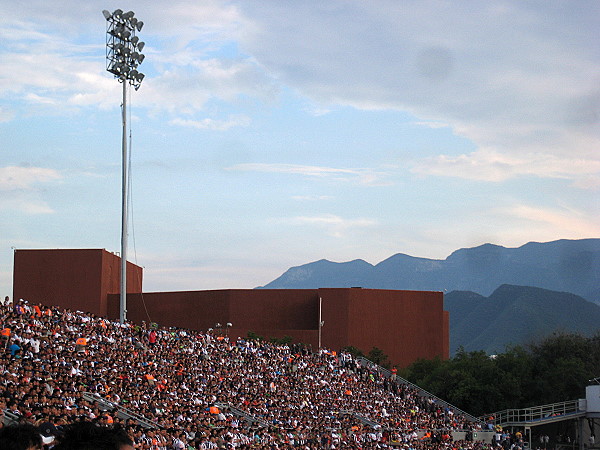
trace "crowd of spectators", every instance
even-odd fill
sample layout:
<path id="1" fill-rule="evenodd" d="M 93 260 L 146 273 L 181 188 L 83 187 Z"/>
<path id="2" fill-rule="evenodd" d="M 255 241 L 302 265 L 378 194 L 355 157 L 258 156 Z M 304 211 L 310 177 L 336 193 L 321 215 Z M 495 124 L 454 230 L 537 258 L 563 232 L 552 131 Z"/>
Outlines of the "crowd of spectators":
<path id="1" fill-rule="evenodd" d="M 468 449 L 486 447 L 481 441 L 454 441 L 451 433 L 461 430 L 475 431 L 479 425 L 430 398 L 419 395 L 414 389 L 383 376 L 376 366 L 365 367 L 349 354 L 323 350 L 313 352 L 301 345 L 280 345 L 252 339 L 230 339 L 211 331 L 203 332 L 161 327 L 148 323 L 120 323 L 86 313 L 19 301 L 12 303 L 6 299 L 0 307 L 1 351 L 0 362 L 0 412 L 38 426 L 48 449 L 59 439 L 62 427 L 80 421 L 92 421 L 105 426 L 125 428 L 137 449 L 150 450 L 175 449 L 359 449 L 403 447 L 407 449 Z M 108 402 L 146 417 L 152 428 L 125 417 L 116 410 L 101 407 Z M 96 402 L 85 393 L 91 393 L 107 402 Z"/>

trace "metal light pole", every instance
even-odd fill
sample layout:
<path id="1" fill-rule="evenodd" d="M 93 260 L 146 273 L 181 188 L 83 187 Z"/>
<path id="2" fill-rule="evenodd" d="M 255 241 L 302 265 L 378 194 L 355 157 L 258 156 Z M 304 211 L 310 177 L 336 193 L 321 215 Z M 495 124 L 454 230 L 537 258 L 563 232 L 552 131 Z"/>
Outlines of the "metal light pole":
<path id="1" fill-rule="evenodd" d="M 322 299 L 323 298 L 319 297 L 319 313 L 318 334 L 318 347 L 320 351 L 322 344 L 321 340 L 322 336 L 322 328 L 324 324 L 324 322 L 322 319 Z"/>
<path id="2" fill-rule="evenodd" d="M 111 13 L 105 9 L 102 12 L 107 22 L 106 41 L 106 51 L 107 71 L 111 73 L 123 84 L 122 113 L 122 206 L 121 241 L 121 269 L 120 292 L 120 323 L 124 323 L 126 319 L 126 301 L 127 285 L 126 278 L 127 256 L 127 221 L 128 217 L 127 198 L 128 187 L 127 154 L 127 117 L 126 113 L 127 85 L 132 85 L 137 92 L 145 75 L 137 71 L 138 65 L 142 63 L 145 57 L 141 52 L 145 44 L 135 35 L 143 28 L 143 22 L 134 17 L 134 11 L 129 11 L 125 13 L 118 9 Z"/>

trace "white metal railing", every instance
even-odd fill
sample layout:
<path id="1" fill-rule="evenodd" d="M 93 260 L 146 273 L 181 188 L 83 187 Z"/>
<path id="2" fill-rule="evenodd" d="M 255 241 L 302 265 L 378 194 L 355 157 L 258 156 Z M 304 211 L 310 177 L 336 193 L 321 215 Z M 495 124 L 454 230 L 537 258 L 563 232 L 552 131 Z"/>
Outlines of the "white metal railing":
<path id="1" fill-rule="evenodd" d="M 524 423 L 529 423 L 539 421 L 548 421 L 557 420 L 567 415 L 584 414 L 586 410 L 585 403 L 579 400 L 572 400 L 563 402 L 556 403 L 520 409 L 509 409 L 490 414 L 494 419 L 494 424 L 504 426 L 509 424 Z"/>

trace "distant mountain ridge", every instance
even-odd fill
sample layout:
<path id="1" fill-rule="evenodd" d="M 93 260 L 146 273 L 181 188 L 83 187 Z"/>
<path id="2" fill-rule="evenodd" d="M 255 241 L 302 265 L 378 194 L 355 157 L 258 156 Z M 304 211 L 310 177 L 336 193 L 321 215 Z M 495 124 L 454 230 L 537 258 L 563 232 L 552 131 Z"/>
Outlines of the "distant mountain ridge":
<path id="1" fill-rule="evenodd" d="M 537 342 L 555 332 L 575 333 L 590 336 L 600 331 L 600 306 L 571 293 L 559 292 L 538 288 L 523 286 L 501 285 L 488 298 L 472 292 L 454 291 L 444 295 L 444 308 L 450 313 L 450 350 L 453 355 L 461 345 L 466 351 L 484 350 L 489 354 L 501 353 L 510 345 L 525 345 Z"/>
<path id="2" fill-rule="evenodd" d="M 554 291 L 573 293 L 587 300 L 600 304 L 600 239 L 562 240 L 544 243 L 531 242 L 517 248 L 508 248 L 492 244 L 486 244 L 476 247 L 456 250 L 444 260 L 421 258 L 399 253 L 375 265 L 359 259 L 353 261 L 340 263 L 322 260 L 291 268 L 279 277 L 261 288 L 315 289 L 329 287 L 359 287 L 381 289 L 427 290 L 450 292 L 455 291 L 471 291 L 488 297 L 501 285 L 531 286 Z"/>

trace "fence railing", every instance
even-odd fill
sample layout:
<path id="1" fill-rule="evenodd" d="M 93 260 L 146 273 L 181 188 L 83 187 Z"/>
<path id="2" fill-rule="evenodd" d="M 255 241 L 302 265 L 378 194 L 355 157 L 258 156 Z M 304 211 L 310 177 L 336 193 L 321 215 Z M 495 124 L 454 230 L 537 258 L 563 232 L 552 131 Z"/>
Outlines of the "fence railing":
<path id="1" fill-rule="evenodd" d="M 495 425 L 506 426 L 512 424 L 520 424 L 536 422 L 549 422 L 564 419 L 564 416 L 571 415 L 581 415 L 585 414 L 586 410 L 585 400 L 573 400 L 556 403 L 520 409 L 509 409 L 501 411 L 489 415 L 486 417 L 493 417 L 493 421 Z"/>
<path id="2" fill-rule="evenodd" d="M 346 415 L 350 415 L 354 417 L 360 421 L 362 423 L 371 427 L 371 428 L 375 428 L 380 427 L 379 423 L 370 419 L 362 414 L 349 410 L 341 410 L 340 409 L 339 414 Z"/>
<path id="3" fill-rule="evenodd" d="M 83 396 L 85 400 L 98 404 L 100 409 L 116 412 L 119 417 L 124 419 L 135 420 L 140 425 L 146 428 L 156 429 L 161 428 L 158 424 L 139 414 L 116 403 L 106 399 L 94 393 L 84 392 Z"/>
<path id="4" fill-rule="evenodd" d="M 259 418 L 248 413 L 236 407 L 224 402 L 214 404 L 222 410 L 227 411 L 238 417 L 239 417 L 246 421 L 250 426 L 256 423 L 257 424 L 262 427 L 265 427 L 269 425 L 269 423 L 263 419 Z"/>

